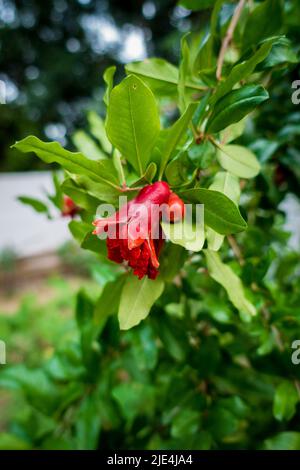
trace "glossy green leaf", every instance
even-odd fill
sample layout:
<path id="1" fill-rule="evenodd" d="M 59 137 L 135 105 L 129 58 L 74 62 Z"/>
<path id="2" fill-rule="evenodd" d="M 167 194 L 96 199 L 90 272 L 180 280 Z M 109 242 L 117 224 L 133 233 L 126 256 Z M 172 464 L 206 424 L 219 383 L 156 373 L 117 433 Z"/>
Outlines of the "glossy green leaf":
<path id="1" fill-rule="evenodd" d="M 91 161 L 82 154 L 78 152 L 71 152 L 65 149 L 57 142 L 44 142 L 33 136 L 29 136 L 24 139 L 15 143 L 13 147 L 25 153 L 29 152 L 33 152 L 46 163 L 52 163 L 56 162 L 69 172 L 74 174 L 87 176 L 96 182 L 105 183 L 111 186 L 117 186 L 118 182 L 112 162 L 107 160 L 103 161 Z"/>
<path id="2" fill-rule="evenodd" d="M 230 173 L 226 172 L 219 172 L 215 175 L 213 183 L 210 185 L 209 189 L 214 190 L 221 192 L 231 199 L 237 206 L 239 201 L 240 195 L 240 187 L 238 178 Z M 217 251 L 219 250 L 224 240 L 224 236 L 218 233 L 209 227 L 208 227 L 206 232 L 207 236 L 208 247 L 210 250 Z"/>
<path id="3" fill-rule="evenodd" d="M 220 83 L 216 90 L 215 94 L 211 96 L 210 102 L 212 106 L 225 95 L 230 92 L 237 83 L 245 79 L 254 72 L 256 66 L 266 58 L 270 51 L 272 46 L 272 40 L 269 40 L 260 46 L 259 48 L 253 56 L 246 60 L 234 66 L 231 70 L 228 76 L 224 81 Z"/>
<path id="4" fill-rule="evenodd" d="M 188 102 L 188 97 L 186 94 L 186 89 L 185 84 L 188 80 L 190 69 L 191 53 L 187 38 L 191 35 L 188 33 L 182 37 L 181 42 L 181 59 L 179 68 L 178 83 L 178 102 L 179 108 L 182 113 L 184 112 L 187 106 Z"/>
<path id="5" fill-rule="evenodd" d="M 99 298 L 96 303 L 94 313 L 94 322 L 99 326 L 103 326 L 108 317 L 113 314 L 118 312 L 121 294 L 124 284 L 126 275 L 122 275 L 113 281 L 107 282 L 103 289 Z"/>
<path id="6" fill-rule="evenodd" d="M 105 103 L 107 107 L 109 102 L 111 92 L 113 88 L 114 75 L 115 75 L 116 70 L 116 66 L 109 66 L 105 71 L 103 75 L 104 82 L 106 83 L 106 90 L 104 94 L 103 99 L 104 103 Z"/>
<path id="7" fill-rule="evenodd" d="M 197 220 L 197 224 L 193 223 L 190 211 L 186 210 L 186 213 L 184 219 L 175 223 L 169 223 L 165 221 L 161 221 L 161 225 L 166 236 L 172 243 L 177 244 L 183 247 L 187 250 L 196 252 L 200 251 L 203 247 L 205 239 L 204 224 L 204 212 L 202 213 L 202 217 Z"/>
<path id="8" fill-rule="evenodd" d="M 184 184 L 188 179 L 188 168 L 190 164 L 188 160 L 188 156 L 186 152 L 182 152 L 177 156 L 170 161 L 167 166 L 165 171 L 165 175 L 169 184 L 173 186 L 179 186 Z"/>
<path id="9" fill-rule="evenodd" d="M 259 4 L 251 13 L 248 17 L 244 30 L 243 37 L 243 50 L 254 46 L 264 39 L 277 34 L 282 26 L 282 0 L 266 0 Z"/>
<path id="10" fill-rule="evenodd" d="M 61 188 L 62 176 L 61 178 L 60 172 L 53 171 L 52 174 L 52 180 L 55 191 L 55 193 L 50 195 L 49 193 L 48 195 L 48 199 L 52 201 L 55 206 L 59 209 L 61 209 L 63 200 L 63 194 Z"/>
<path id="11" fill-rule="evenodd" d="M 163 291 L 164 287 L 164 282 L 159 277 L 155 280 L 151 280 L 147 276 L 140 280 L 134 275 L 131 274 L 127 277 L 121 296 L 118 315 L 121 330 L 126 330 L 138 325 L 141 321 L 147 317 L 154 302 L 159 298 Z"/>
<path id="12" fill-rule="evenodd" d="M 299 397 L 298 393 L 294 384 L 288 381 L 283 381 L 276 389 L 274 398 L 273 407 L 273 413 L 275 418 L 280 421 L 286 420 L 290 420 L 294 415 L 296 411 L 296 406 L 299 401 Z"/>
<path id="13" fill-rule="evenodd" d="M 191 120 L 194 113 L 197 107 L 197 103 L 190 103 L 185 111 L 177 121 L 168 129 L 163 132 L 165 132 L 160 147 L 161 155 L 162 155 L 160 167 L 160 176 L 162 175 L 166 165 L 171 158 L 176 148 L 179 144 L 185 133 Z"/>
<path id="14" fill-rule="evenodd" d="M 209 167 L 212 163 L 215 157 L 216 151 L 215 147 L 209 140 L 205 140 L 199 144 L 193 143 L 188 149 L 188 155 L 194 166 L 198 168 L 205 169 Z"/>
<path id="15" fill-rule="evenodd" d="M 217 102 L 207 123 L 206 129 L 207 133 L 215 133 L 220 131 L 233 123 L 240 121 L 245 116 L 252 111 L 261 103 L 267 99 L 269 95 L 263 87 L 259 85 L 247 85 L 230 92 L 224 96 Z"/>
<path id="16" fill-rule="evenodd" d="M 178 75 L 178 69 L 167 61 L 159 58 L 150 58 L 140 62 L 134 62 L 126 65 L 125 69 L 127 74 L 134 74 L 141 78 L 152 90 L 156 94 L 160 94 L 164 96 L 172 95 L 176 95 L 177 91 Z"/>
<path id="17" fill-rule="evenodd" d="M 140 62 L 134 62 L 126 65 L 125 69 L 127 74 L 134 74 L 143 80 L 151 89 L 154 93 L 163 96 L 177 96 L 177 89 L 179 78 L 179 73 L 178 68 L 163 59 L 157 58 L 150 58 Z M 191 82 L 189 80 L 185 83 L 185 87 L 191 91 L 203 90 L 203 85 Z"/>
<path id="18" fill-rule="evenodd" d="M 242 217 L 236 204 L 223 194 L 221 192 L 202 188 L 195 188 L 179 192 L 184 201 L 196 204 L 204 204 L 204 223 L 223 235 L 239 232 L 244 230 L 247 228 L 247 224 Z"/>
<path id="19" fill-rule="evenodd" d="M 146 184 L 152 183 L 154 177 L 155 177 L 157 170 L 157 165 L 153 162 L 151 162 L 148 166 L 143 176 L 136 181 L 130 186 L 134 188 L 135 187 L 142 186 Z"/>
<path id="20" fill-rule="evenodd" d="M 240 313 L 241 317 L 244 321 L 250 321 L 252 316 L 256 315 L 256 310 L 253 304 L 246 298 L 240 278 L 234 273 L 230 267 L 223 263 L 217 253 L 209 250 L 205 250 L 205 254 L 207 262 L 208 269 L 211 276 L 214 280 L 223 286 L 227 293 L 230 300 Z"/>
<path id="21" fill-rule="evenodd" d="M 90 195 L 97 199 L 107 203 L 116 204 L 121 193 L 119 187 L 112 187 L 105 183 L 96 182 L 89 178 L 85 176 L 81 175 L 72 175 L 72 178 L 78 186 L 86 191 Z"/>
<path id="22" fill-rule="evenodd" d="M 235 140 L 240 137 L 243 133 L 245 128 L 247 118 L 245 118 L 240 121 L 236 123 L 232 124 L 220 132 L 220 141 L 222 145 L 228 144 L 229 143 Z"/>
<path id="23" fill-rule="evenodd" d="M 106 125 L 107 133 L 111 142 L 132 165 L 137 172 L 141 175 L 143 174 L 149 161 L 151 151 L 154 145 L 160 129 L 160 124 L 158 110 L 155 98 L 150 89 L 137 77 L 131 75 L 126 78 L 117 86 L 112 91 L 108 108 L 108 115 Z"/>
<path id="24" fill-rule="evenodd" d="M 165 243 L 162 252 L 160 256 L 160 265 L 159 269 L 161 278 L 167 282 L 172 282 L 174 278 L 178 273 L 183 266 L 186 259 L 189 253 L 182 247 L 178 245 L 171 243 Z"/>
<path id="25" fill-rule="evenodd" d="M 84 237 L 81 243 L 81 247 L 84 249 L 91 251 L 97 254 L 97 255 L 101 255 L 105 257 L 107 257 L 107 252 L 106 241 L 102 239 L 100 239 L 94 234 L 90 230 Z"/>
<path id="26" fill-rule="evenodd" d="M 64 180 L 61 187 L 64 193 L 70 197 L 79 207 L 84 209 L 93 214 L 96 214 L 97 208 L 101 202 L 100 200 L 95 198 L 87 193 L 86 190 L 77 185 L 70 177 Z"/>
<path id="27" fill-rule="evenodd" d="M 200 424 L 199 415 L 198 411 L 193 410 L 184 408 L 179 411 L 179 412 L 172 421 L 171 432 L 172 437 L 179 438 L 183 435 L 186 437 L 194 434 L 198 433 L 199 428 Z"/>
<path id="28" fill-rule="evenodd" d="M 81 400 L 77 410 L 76 411 L 76 422 L 75 426 L 76 430 L 76 450 L 92 450 L 96 449 L 99 438 L 100 428 L 101 430 L 100 404 L 97 396 L 95 396 L 95 393 L 88 394 Z"/>
<path id="29" fill-rule="evenodd" d="M 278 66 L 289 63 L 293 64 L 294 63 L 298 63 L 298 56 L 296 52 L 293 48 L 293 44 L 288 38 L 284 37 L 280 37 L 274 41 L 270 52 L 263 62 L 256 68 L 259 70 L 266 70 Z"/>
<path id="30" fill-rule="evenodd" d="M 290 431 L 285 431 L 278 434 L 265 440 L 264 445 L 264 449 L 269 450 L 300 450 L 300 432 Z"/>
<path id="31" fill-rule="evenodd" d="M 252 151 L 245 147 L 238 145 L 218 145 L 217 156 L 218 160 L 220 164 L 224 169 L 241 178 L 253 178 L 259 173 L 260 169 L 260 165 L 255 155 Z"/>
<path id="32" fill-rule="evenodd" d="M 91 225 L 82 221 L 74 220 L 72 220 L 68 225 L 69 229 L 76 241 L 80 244 L 82 243 L 86 235 L 91 231 Z"/>

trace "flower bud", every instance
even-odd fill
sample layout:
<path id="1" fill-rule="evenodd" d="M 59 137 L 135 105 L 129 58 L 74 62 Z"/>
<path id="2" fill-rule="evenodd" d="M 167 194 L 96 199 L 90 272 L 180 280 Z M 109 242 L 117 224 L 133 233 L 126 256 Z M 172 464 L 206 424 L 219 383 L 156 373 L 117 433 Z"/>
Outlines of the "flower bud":
<path id="1" fill-rule="evenodd" d="M 178 195 L 172 192 L 171 193 L 168 202 L 169 209 L 168 220 L 170 222 L 177 222 L 183 219 L 185 214 L 185 207 L 184 202 L 180 199 Z"/>

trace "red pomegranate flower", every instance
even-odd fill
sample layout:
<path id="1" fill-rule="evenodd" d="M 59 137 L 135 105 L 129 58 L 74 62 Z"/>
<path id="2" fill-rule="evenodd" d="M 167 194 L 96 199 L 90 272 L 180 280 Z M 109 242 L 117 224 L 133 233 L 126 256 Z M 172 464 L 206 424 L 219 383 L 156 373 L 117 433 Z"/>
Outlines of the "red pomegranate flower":
<path id="1" fill-rule="evenodd" d="M 93 233 L 99 235 L 107 232 L 106 242 L 108 251 L 108 258 L 113 261 L 120 263 L 127 261 L 129 266 L 133 269 L 133 273 L 141 279 L 146 275 L 151 279 L 155 279 L 158 274 L 159 263 L 158 259 L 164 240 L 163 233 L 160 226 L 160 222 L 162 215 L 172 222 L 179 220 L 184 216 L 184 204 L 182 200 L 170 190 L 169 185 L 165 182 L 156 182 L 141 189 L 137 196 L 118 211 L 111 217 L 98 219 L 93 223 L 96 227 Z"/>
<path id="2" fill-rule="evenodd" d="M 63 195 L 63 200 L 61 214 L 62 212 L 62 216 L 69 216 L 73 218 L 78 212 L 79 208 L 78 207 L 70 197 L 66 195 Z"/>

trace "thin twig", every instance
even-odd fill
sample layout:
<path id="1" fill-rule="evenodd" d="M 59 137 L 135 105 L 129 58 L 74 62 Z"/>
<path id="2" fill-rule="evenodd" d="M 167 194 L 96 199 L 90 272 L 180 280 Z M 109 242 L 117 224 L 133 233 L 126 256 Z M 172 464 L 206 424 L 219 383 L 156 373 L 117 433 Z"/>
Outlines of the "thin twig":
<path id="1" fill-rule="evenodd" d="M 197 130 L 192 121 L 191 121 L 189 125 L 190 128 L 193 134 L 194 139 L 196 142 L 199 136 L 198 135 L 198 134 Z"/>
<path id="2" fill-rule="evenodd" d="M 280 332 L 276 326 L 275 325 L 271 325 L 271 330 L 276 344 L 280 352 L 283 352 L 284 350 L 284 346 Z"/>
<path id="3" fill-rule="evenodd" d="M 226 52 L 229 45 L 233 37 L 234 31 L 235 29 L 241 14 L 243 8 L 245 3 L 245 0 L 240 0 L 237 6 L 233 15 L 227 31 L 222 43 L 217 63 L 217 69 L 216 74 L 217 80 L 221 79 L 223 64 Z"/>
<path id="4" fill-rule="evenodd" d="M 240 265 L 243 266 L 245 263 L 242 253 L 238 244 L 235 239 L 232 235 L 228 235 L 227 238 L 230 245 Z"/>

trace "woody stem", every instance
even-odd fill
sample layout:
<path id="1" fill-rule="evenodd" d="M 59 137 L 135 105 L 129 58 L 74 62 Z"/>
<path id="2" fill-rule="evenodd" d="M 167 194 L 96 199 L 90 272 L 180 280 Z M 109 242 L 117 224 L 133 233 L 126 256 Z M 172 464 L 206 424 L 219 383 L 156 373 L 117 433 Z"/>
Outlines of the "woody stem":
<path id="1" fill-rule="evenodd" d="M 240 0 L 233 15 L 226 34 L 223 40 L 219 55 L 217 62 L 217 67 L 216 76 L 219 81 L 221 78 L 223 65 L 226 52 L 229 45 L 233 37 L 234 32 L 244 6 L 245 2 L 245 0 Z"/>

